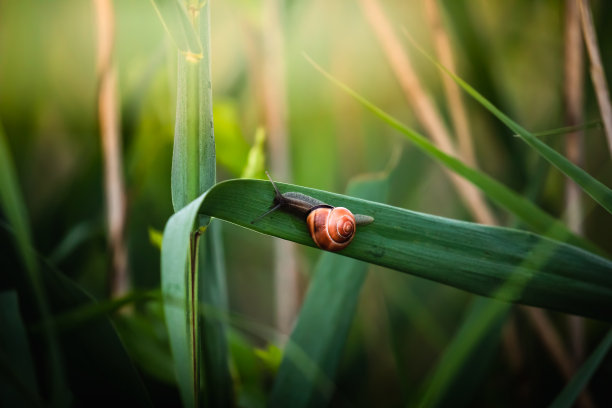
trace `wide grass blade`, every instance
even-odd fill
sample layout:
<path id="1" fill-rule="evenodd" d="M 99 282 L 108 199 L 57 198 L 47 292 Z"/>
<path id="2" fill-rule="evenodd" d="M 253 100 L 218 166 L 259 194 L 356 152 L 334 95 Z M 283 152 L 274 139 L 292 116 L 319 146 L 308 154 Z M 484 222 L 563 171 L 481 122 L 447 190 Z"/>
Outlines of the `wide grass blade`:
<path id="1" fill-rule="evenodd" d="M 430 56 L 411 39 L 412 44 L 430 61 L 437 66 L 440 70 L 448 75 L 471 96 L 484 107 L 548 161 L 580 186 L 584 191 L 609 212 L 612 213 L 612 190 L 564 157 L 514 121 L 495 106 L 482 95 L 462 79 L 443 66 Z"/>
<path id="2" fill-rule="evenodd" d="M 297 323 L 286 346 L 284 354 L 268 404 L 271 407 L 309 407 L 327 406 L 334 390 L 330 385 L 335 376 L 354 315 L 362 285 L 366 276 L 368 264 L 327 252 L 322 254 L 318 263 L 304 303 L 300 312 Z M 388 179 L 380 178 L 369 180 L 361 180 L 350 185 L 348 193 L 362 198 L 384 200 L 388 191 Z M 299 359 L 294 356 L 296 349 L 305 354 L 318 369 L 310 370 L 299 364 Z"/>
<path id="3" fill-rule="evenodd" d="M 306 57 L 311 64 L 333 83 L 344 91 L 385 122 L 400 132 L 409 140 L 425 153 L 478 187 L 492 200 L 518 217 L 535 231 L 557 240 L 567 242 L 595 252 L 602 252 L 588 241 L 572 232 L 560 221 L 551 216 L 529 201 L 486 174 L 468 166 L 456 158 L 443 152 L 421 135 L 382 110 L 328 73 L 308 57 Z"/>
<path id="4" fill-rule="evenodd" d="M 586 385 L 599 366 L 606 356 L 612 346 L 612 330 L 609 330 L 607 334 L 597 348 L 585 362 L 574 376 L 570 382 L 551 404 L 550 408 L 559 408 L 572 407 L 580 393 Z"/>
<path id="5" fill-rule="evenodd" d="M 506 228 L 492 227 L 438 217 L 351 197 L 294 185 L 277 183 L 281 192 L 294 191 L 309 195 L 329 204 L 349 208 L 352 212 L 374 216 L 375 222 L 361 228 L 352 243 L 339 254 L 419 276 L 485 296 L 586 316 L 612 322 L 612 261 L 567 244 L 523 231 Z M 276 211 L 254 224 L 250 223 L 269 208 L 275 193 L 269 182 L 257 180 L 230 180 L 216 185 L 190 205 L 190 211 L 200 211 L 204 214 L 222 219 L 253 230 L 314 247 L 305 223 L 292 215 Z"/>
<path id="6" fill-rule="evenodd" d="M 42 406 L 38 392 L 38 387 L 28 339 L 19 308 L 17 293 L 13 291 L 0 292 L 0 340 L 0 405 L 8 407 L 13 406 Z"/>
<path id="7" fill-rule="evenodd" d="M 164 27 L 180 51 L 198 56 L 202 55 L 202 46 L 200 42 L 199 37 L 194 28 L 190 23 L 189 12 L 185 1 L 175 0 L 150 0 L 157 13 Z"/>
<path id="8" fill-rule="evenodd" d="M 19 276 L 16 281 L 25 283 L 24 289 L 33 292 L 36 311 L 43 320 L 48 321 L 50 317 L 49 305 L 40 274 L 39 266 L 33 248 L 29 222 L 26 211 L 26 206 L 20 191 L 16 174 L 2 125 L 0 123 L 0 207 L 7 221 L 12 227 L 18 252 L 25 267 L 26 277 Z M 66 382 L 65 375 L 62 365 L 62 358 L 56 334 L 52 327 L 47 327 L 43 333 L 46 349 L 44 358 L 48 367 L 46 380 L 49 384 L 51 404 L 57 406 L 66 405 L 70 399 L 70 392 Z"/>

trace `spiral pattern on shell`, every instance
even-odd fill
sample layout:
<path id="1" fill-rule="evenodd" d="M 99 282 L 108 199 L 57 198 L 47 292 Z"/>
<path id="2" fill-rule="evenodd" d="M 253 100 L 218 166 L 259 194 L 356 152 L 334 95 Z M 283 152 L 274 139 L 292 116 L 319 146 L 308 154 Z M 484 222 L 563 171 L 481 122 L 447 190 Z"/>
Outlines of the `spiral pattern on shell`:
<path id="1" fill-rule="evenodd" d="M 355 217 L 349 210 L 343 207 L 337 207 L 335 208 L 317 208 L 309 213 L 307 219 L 307 223 L 312 239 L 319 248 L 331 251 L 338 251 L 349 245 L 355 235 L 356 227 Z"/>

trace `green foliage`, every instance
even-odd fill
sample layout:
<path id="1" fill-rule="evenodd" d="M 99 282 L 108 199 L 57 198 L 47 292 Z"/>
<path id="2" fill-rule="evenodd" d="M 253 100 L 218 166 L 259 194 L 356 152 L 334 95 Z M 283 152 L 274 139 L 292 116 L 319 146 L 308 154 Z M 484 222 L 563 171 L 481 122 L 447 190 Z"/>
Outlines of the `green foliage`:
<path id="1" fill-rule="evenodd" d="M 422 214 L 378 203 L 299 186 L 277 183 L 281 192 L 294 191 L 309 195 L 327 203 L 348 208 L 355 213 L 372 215 L 376 222 L 361 228 L 350 246 L 341 251 L 342 255 L 423 277 L 485 296 L 593 317 L 607 321 L 612 319 L 612 306 L 609 300 L 612 295 L 611 261 L 569 245 L 527 232 L 507 228 L 491 227 Z M 218 184 L 188 206 L 189 219 L 194 220 L 197 212 L 225 220 L 256 231 L 315 247 L 304 222 L 289 214 L 274 212 L 254 224 L 250 223 L 268 208 L 274 197 L 272 187 L 268 181 L 250 180 L 231 180 Z M 187 245 L 183 242 L 183 248 L 172 253 L 186 253 Z M 178 238 L 171 234 L 168 242 Z M 241 196 L 248 196 L 249 200 L 240 200 Z M 187 238 L 183 232 L 182 242 Z"/>
<path id="2" fill-rule="evenodd" d="M 327 252 L 321 255 L 314 272 L 314 276 L 295 327 L 286 346 L 284 356 L 268 404 L 272 407 L 281 407 L 289 405 L 293 407 L 315 407 L 328 405 L 333 393 L 333 382 L 355 313 L 358 299 L 367 274 L 367 263 L 358 261 Z M 348 194 L 365 199 L 385 201 L 388 191 L 388 174 L 371 179 L 355 181 L 348 187 Z M 303 364 L 304 359 L 308 360 L 309 364 Z"/>

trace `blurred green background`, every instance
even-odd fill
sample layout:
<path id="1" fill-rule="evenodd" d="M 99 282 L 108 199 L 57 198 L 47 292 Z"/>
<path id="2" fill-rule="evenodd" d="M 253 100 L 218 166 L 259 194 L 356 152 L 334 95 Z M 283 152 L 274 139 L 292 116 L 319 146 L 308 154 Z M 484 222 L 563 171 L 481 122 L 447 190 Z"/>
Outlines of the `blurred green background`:
<path id="1" fill-rule="evenodd" d="M 45 1 L 0 1 L 0 118 L 7 136 L 32 226 L 35 249 L 98 300 L 109 299 L 109 259 L 106 241 L 102 159 L 97 110 L 96 38 L 93 2 L 78 0 Z M 385 170 L 397 150 L 400 157 L 392 174 L 391 205 L 452 218 L 472 220 L 443 171 L 383 123 L 325 80 L 304 58 L 305 53 L 378 106 L 420 130 L 386 58 L 357 1 L 284 1 L 283 30 L 289 137 L 289 158 L 292 180 L 279 180 L 341 193 L 353 176 Z M 171 213 L 170 180 L 175 108 L 177 53 L 149 1 L 123 0 L 114 2 L 116 23 L 115 56 L 118 78 L 128 212 L 127 239 L 132 287 L 137 290 L 159 288 L 159 249 L 149 240 L 149 229 L 162 230 Z M 516 121 L 532 131 L 559 128 L 565 124 L 563 109 L 564 2 L 542 1 L 449 1 L 439 2 L 460 75 Z M 416 392 L 454 332 L 471 294 L 377 267 L 372 267 L 361 295 L 358 311 L 343 358 L 334 405 L 347 406 L 397 405 Z M 262 97 L 263 32 L 262 4 L 256 0 L 211 1 L 212 70 L 218 181 L 240 176 L 257 128 L 265 124 Z M 479 167 L 517 191 L 528 193 L 541 206 L 561 219 L 564 212 L 564 178 L 481 108 L 464 97 Z M 497 349 L 473 406 L 540 406 L 552 400 L 565 383 L 524 315 L 514 316 L 521 353 L 519 369 L 513 368 L 504 347 Z M 273 238 L 225 224 L 224 236 L 230 309 L 248 321 L 274 328 Z M 137 305 L 134 317 L 117 316 L 114 322 L 157 404 L 177 402 L 160 308 L 154 303 Z M 419 1 L 386 1 L 381 3 L 409 53 L 419 78 L 447 119 L 449 115 L 438 72 L 412 49 L 401 32 L 404 27 L 424 48 L 431 50 L 431 34 Z M 584 169 L 607 185 L 612 185 L 612 165 L 602 129 L 592 129 L 585 132 Z M 612 216 L 585 199 L 584 235 L 611 252 Z M 607 79 L 612 78 L 612 15 L 611 2 L 593 2 L 598 37 Z M 609 357 L 591 385 L 594 401 L 604 406 L 610 402 L 609 384 L 612 377 L 612 362 Z M 22 270 L 9 230 L 0 228 L 0 257 L 3 270 Z M 300 247 L 297 261 L 305 283 L 319 251 Z M 585 119 L 600 118 L 587 69 L 585 75 Z M 239 330 L 249 347 L 264 347 L 274 339 Z M 603 326 L 589 320 L 586 329 L 587 349 L 591 350 Z M 563 338 L 568 338 L 563 314 L 550 314 Z M 546 143 L 563 150 L 564 138 L 558 135 L 545 138 Z M 511 217 L 496 208 L 496 213 L 508 225 L 514 225 Z M 11 286 L 10 280 L 1 279 L 0 290 Z M 425 322 L 426 328 L 415 330 L 414 321 Z M 260 392 L 264 396 L 269 384 L 263 381 Z"/>

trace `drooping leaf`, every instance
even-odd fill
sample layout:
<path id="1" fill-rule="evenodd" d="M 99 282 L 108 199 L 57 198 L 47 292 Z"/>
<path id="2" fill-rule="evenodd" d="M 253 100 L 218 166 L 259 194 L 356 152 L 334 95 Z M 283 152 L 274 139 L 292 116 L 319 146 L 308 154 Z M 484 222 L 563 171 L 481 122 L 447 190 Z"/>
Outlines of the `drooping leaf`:
<path id="1" fill-rule="evenodd" d="M 376 219 L 372 224 L 362 227 L 351 244 L 339 254 L 426 278 L 485 296 L 612 321 L 612 261 L 570 245 L 520 230 L 486 226 L 419 213 L 370 201 L 294 185 L 278 183 L 281 192 L 294 191 L 309 195 L 329 204 L 348 208 L 353 212 L 372 216 Z M 253 220 L 267 210 L 272 202 L 274 193 L 270 182 L 258 180 L 230 180 L 216 185 L 189 205 L 189 213 L 199 212 L 260 232 L 314 247 L 305 223 L 292 215 L 277 211 L 252 224 Z M 164 245 L 172 240 L 164 233 Z"/>

